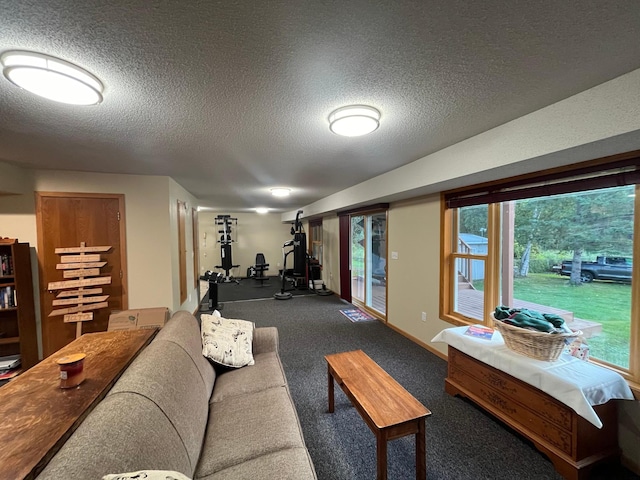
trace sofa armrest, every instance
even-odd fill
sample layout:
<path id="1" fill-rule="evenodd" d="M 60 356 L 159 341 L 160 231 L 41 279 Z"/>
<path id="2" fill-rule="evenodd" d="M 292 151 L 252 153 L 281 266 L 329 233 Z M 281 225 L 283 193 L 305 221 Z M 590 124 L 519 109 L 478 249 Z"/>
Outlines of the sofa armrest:
<path id="1" fill-rule="evenodd" d="M 278 353 L 278 331 L 276 327 L 260 327 L 254 329 L 253 336 L 253 354 L 256 354 L 270 352 L 274 352 Z"/>

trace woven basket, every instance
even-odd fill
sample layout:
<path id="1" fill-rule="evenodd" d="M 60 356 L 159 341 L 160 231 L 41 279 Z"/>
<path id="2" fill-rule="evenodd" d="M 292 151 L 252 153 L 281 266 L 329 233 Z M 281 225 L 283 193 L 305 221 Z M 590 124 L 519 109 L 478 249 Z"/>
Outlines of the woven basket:
<path id="1" fill-rule="evenodd" d="M 549 361 L 555 361 L 559 357 L 566 345 L 582 335 L 582 331 L 575 331 L 571 333 L 557 333 L 555 334 L 535 331 L 511 325 L 496 319 L 492 314 L 494 326 L 501 334 L 507 347 L 515 352 L 538 360 Z"/>

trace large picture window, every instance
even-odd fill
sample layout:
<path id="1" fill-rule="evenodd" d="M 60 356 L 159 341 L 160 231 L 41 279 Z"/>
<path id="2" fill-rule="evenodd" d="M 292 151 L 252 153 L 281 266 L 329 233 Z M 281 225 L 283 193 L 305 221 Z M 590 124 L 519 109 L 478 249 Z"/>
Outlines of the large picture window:
<path id="1" fill-rule="evenodd" d="M 583 168 L 558 174 L 551 172 L 545 184 L 545 174 L 538 175 L 532 180 L 474 188 L 467 191 L 448 192 L 443 195 L 443 222 L 442 289 L 441 317 L 455 324 L 490 323 L 490 315 L 497 305 L 529 309 L 561 315 L 572 329 L 582 331 L 589 346 L 592 359 L 625 375 L 629 380 L 637 382 L 640 376 L 640 354 L 638 306 L 640 301 L 638 268 L 632 260 L 639 257 L 638 182 L 635 160 L 607 164 L 596 168 L 589 164 L 589 173 Z"/>

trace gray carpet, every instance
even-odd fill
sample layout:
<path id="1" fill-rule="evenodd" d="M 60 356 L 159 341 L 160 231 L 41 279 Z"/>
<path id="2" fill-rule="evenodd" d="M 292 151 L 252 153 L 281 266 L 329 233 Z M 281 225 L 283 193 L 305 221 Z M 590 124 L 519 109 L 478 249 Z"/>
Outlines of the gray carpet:
<path id="1" fill-rule="evenodd" d="M 350 305 L 335 296 L 325 297 L 314 296 L 294 297 L 287 301 L 265 300 L 227 303 L 222 315 L 254 321 L 257 326 L 276 326 L 279 330 L 281 356 L 293 398 L 295 402 L 308 448 L 320 480 L 368 480 L 376 477 L 376 457 L 375 438 L 341 390 L 336 386 L 336 413 L 327 414 L 327 373 L 324 355 L 349 350 L 362 349 L 432 412 L 426 423 L 427 453 L 427 479 L 520 479 L 561 479 L 548 459 L 541 454 L 526 440 L 466 400 L 447 395 L 444 391 L 446 362 L 377 321 L 352 323 L 338 311 Z M 388 479 L 398 480 L 415 478 L 415 444 L 412 435 L 388 443 Z M 640 479 L 618 465 L 606 465 L 593 472 L 592 479 Z"/>

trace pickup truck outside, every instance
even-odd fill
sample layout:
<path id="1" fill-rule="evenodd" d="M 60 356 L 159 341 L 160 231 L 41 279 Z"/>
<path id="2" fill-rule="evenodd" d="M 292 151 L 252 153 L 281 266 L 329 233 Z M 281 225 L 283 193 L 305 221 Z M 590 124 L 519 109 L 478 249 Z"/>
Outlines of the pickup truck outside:
<path id="1" fill-rule="evenodd" d="M 596 280 L 610 280 L 622 282 L 631 282 L 632 276 L 632 259 L 625 257 L 614 257 L 598 256 L 596 262 L 581 262 L 581 280 L 586 283 Z M 566 260 L 560 265 L 556 265 L 552 267 L 555 272 L 564 276 L 570 276 L 573 264 L 572 260 Z"/>

